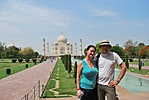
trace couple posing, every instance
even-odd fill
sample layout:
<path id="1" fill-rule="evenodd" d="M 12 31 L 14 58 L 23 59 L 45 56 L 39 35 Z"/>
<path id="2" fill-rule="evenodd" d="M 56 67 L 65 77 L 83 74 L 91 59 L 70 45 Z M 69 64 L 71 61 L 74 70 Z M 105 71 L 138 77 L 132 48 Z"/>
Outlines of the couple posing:
<path id="1" fill-rule="evenodd" d="M 107 100 L 116 100 L 116 91 L 115 86 L 120 82 L 124 75 L 127 69 L 125 64 L 118 54 L 114 52 L 110 52 L 109 50 L 111 47 L 111 46 L 108 40 L 103 40 L 100 45 L 99 47 L 102 49 L 102 52 L 96 55 L 95 56 L 96 48 L 94 45 L 89 45 L 86 50 L 87 55 L 86 56 L 78 65 L 77 70 L 77 96 L 80 97 L 83 91 L 83 95 L 80 100 L 105 100 L 105 96 L 107 96 Z M 119 76 L 114 81 L 114 74 L 115 66 L 118 65 L 122 68 L 121 69 Z M 94 57 L 94 61 L 93 59 Z M 96 63 L 97 61 L 97 65 Z"/>

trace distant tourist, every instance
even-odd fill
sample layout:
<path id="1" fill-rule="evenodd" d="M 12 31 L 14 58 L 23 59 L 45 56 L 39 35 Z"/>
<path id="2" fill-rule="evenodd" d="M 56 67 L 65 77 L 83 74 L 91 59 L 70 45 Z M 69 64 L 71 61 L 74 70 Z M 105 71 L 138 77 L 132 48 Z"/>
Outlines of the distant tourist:
<path id="1" fill-rule="evenodd" d="M 144 60 L 141 60 L 142 64 L 142 68 L 144 65 Z"/>

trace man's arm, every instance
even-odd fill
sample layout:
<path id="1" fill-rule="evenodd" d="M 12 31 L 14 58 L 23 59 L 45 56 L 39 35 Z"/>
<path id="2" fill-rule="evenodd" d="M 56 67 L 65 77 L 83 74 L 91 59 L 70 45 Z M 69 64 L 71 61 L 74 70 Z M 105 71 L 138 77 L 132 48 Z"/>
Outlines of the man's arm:
<path id="1" fill-rule="evenodd" d="M 121 68 L 121 70 L 119 75 L 117 79 L 117 80 L 112 81 L 108 84 L 111 86 L 116 86 L 122 79 L 125 74 L 125 73 L 127 69 L 127 68 L 124 62 L 123 62 L 119 65 Z"/>
<path id="2" fill-rule="evenodd" d="M 124 62 L 123 62 L 119 65 L 121 68 L 120 75 L 118 76 L 117 81 L 119 83 L 125 74 L 125 73 L 127 69 L 127 68 Z"/>

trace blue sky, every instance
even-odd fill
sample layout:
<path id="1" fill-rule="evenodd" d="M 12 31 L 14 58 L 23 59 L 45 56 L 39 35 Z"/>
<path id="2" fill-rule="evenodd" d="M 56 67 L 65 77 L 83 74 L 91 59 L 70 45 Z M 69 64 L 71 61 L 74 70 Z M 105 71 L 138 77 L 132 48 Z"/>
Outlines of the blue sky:
<path id="1" fill-rule="evenodd" d="M 135 42 L 136 41 L 146 43 L 144 44 L 149 45 L 149 1 L 147 0 L 0 0 L 0 42 L 4 43 L 7 45 L 10 43 L 14 43 L 16 46 L 24 48 L 25 47 L 32 47 L 36 51 L 42 54 L 43 44 L 43 38 L 45 38 L 46 42 L 49 42 L 50 48 L 51 53 L 51 45 L 57 41 L 58 36 L 60 36 L 63 32 L 69 42 L 74 45 L 77 42 L 79 49 L 79 39 L 82 38 L 83 42 L 83 49 L 90 44 L 96 44 L 100 42 L 105 39 L 108 39 L 112 45 L 120 44 L 118 45 L 122 46 L 127 40 L 131 39 Z"/>

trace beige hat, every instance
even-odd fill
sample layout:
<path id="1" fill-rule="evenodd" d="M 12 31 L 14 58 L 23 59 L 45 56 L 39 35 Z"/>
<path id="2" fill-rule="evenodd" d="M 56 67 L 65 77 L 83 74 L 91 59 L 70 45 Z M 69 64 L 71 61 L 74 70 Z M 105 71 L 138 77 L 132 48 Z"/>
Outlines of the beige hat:
<path id="1" fill-rule="evenodd" d="M 109 46 L 110 46 L 110 49 L 112 47 L 109 42 L 108 40 L 103 40 L 99 46 L 100 47 L 104 45 Z"/>

